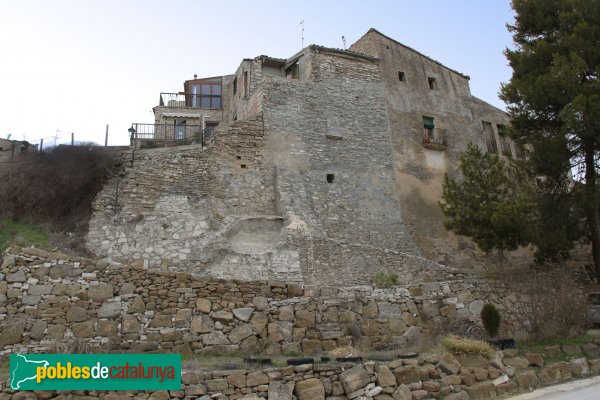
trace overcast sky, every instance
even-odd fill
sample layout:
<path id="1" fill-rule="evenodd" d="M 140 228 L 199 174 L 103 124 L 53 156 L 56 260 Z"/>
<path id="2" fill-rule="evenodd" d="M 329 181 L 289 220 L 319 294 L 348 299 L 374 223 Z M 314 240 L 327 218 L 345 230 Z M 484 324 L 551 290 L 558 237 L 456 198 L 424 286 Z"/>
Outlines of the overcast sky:
<path id="1" fill-rule="evenodd" d="M 304 45 L 314 44 L 343 48 L 342 36 L 346 36 L 348 47 L 372 27 L 457 71 L 469 75 L 472 94 L 500 108 L 505 106 L 497 97 L 501 82 L 506 82 L 512 75 L 502 51 L 513 43 L 505 25 L 513 19 L 509 0 L 480 0 L 310 1 L 219 1 L 63 0 L 0 0 L 0 137 L 37 142 L 42 138 L 51 145 L 58 131 L 59 141 L 70 141 L 70 133 L 74 131 L 76 140 L 104 143 L 105 126 L 109 124 L 109 145 L 128 144 L 128 129 L 132 122 L 154 122 L 152 108 L 158 104 L 160 92 L 177 92 L 183 90 L 183 81 L 197 74 L 200 78 L 234 73 L 243 58 L 252 58 L 259 55 L 286 58 L 301 50 L 301 21 L 305 20 Z"/>

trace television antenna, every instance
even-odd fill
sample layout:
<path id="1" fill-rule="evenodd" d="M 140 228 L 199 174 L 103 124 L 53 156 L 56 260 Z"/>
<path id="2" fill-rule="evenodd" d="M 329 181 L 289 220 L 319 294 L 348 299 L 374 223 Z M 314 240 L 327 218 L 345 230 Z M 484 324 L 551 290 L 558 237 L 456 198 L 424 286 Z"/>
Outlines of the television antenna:
<path id="1" fill-rule="evenodd" d="M 301 40 L 302 48 L 304 48 L 304 44 L 303 46 L 304 40 L 304 20 L 303 20 L 300 22 L 301 28 L 302 26 L 301 31 Z"/>

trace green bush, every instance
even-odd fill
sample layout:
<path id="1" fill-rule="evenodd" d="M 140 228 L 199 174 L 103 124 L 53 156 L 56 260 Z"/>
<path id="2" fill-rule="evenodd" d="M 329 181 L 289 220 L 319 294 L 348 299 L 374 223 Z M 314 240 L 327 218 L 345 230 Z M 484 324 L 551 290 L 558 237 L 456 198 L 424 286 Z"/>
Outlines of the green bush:
<path id="1" fill-rule="evenodd" d="M 373 282 L 374 286 L 381 288 L 388 288 L 396 286 L 399 284 L 398 279 L 398 275 L 392 272 L 388 273 L 382 272 L 377 272 L 374 277 Z"/>
<path id="2" fill-rule="evenodd" d="M 486 303 L 483 307 L 480 315 L 481 317 L 484 328 L 491 338 L 494 338 L 498 333 L 501 321 L 501 317 L 499 312 L 497 308 L 492 304 Z"/>

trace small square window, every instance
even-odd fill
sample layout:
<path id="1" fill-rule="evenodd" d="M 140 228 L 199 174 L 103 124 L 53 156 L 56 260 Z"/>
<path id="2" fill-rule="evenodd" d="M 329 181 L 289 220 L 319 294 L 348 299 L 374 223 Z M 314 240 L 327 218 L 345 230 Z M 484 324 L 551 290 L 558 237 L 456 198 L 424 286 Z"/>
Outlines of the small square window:
<path id="1" fill-rule="evenodd" d="M 327 174 L 326 177 L 327 182 L 329 183 L 333 183 L 335 178 L 335 175 L 333 174 Z"/>
<path id="2" fill-rule="evenodd" d="M 436 79 L 432 77 L 428 77 L 428 81 L 429 87 L 431 90 L 438 90 L 437 83 Z"/>
<path id="3" fill-rule="evenodd" d="M 398 74 L 398 78 L 400 82 L 405 82 L 405 73 L 401 71 L 399 71 Z"/>

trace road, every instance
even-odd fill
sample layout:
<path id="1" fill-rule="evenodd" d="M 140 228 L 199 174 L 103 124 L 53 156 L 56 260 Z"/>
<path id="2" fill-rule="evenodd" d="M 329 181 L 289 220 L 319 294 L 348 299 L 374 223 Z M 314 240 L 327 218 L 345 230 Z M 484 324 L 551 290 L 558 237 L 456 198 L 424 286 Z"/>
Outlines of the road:
<path id="1" fill-rule="evenodd" d="M 535 400 L 539 399 L 548 400 L 596 400 L 600 399 L 600 377 L 595 377 L 593 378 L 576 381 L 554 386 L 543 388 L 530 393 L 524 394 L 506 399 L 507 400 Z"/>

